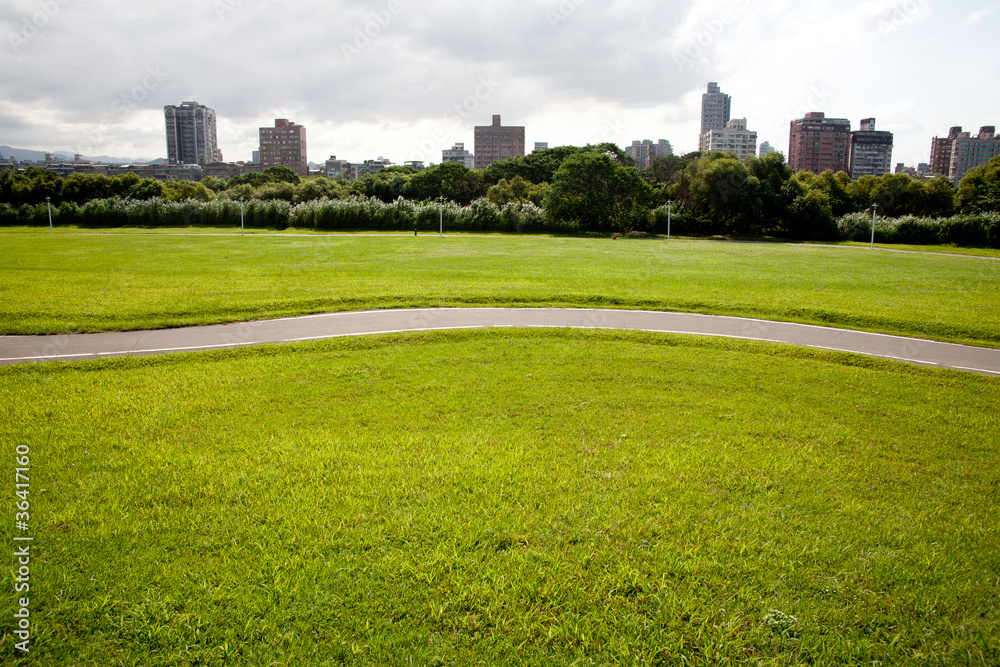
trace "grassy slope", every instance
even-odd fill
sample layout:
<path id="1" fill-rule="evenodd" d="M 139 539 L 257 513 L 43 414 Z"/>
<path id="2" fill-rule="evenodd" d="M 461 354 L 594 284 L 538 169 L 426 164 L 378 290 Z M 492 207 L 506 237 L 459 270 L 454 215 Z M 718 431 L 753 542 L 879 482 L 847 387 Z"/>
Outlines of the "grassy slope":
<path id="1" fill-rule="evenodd" d="M 629 307 L 739 315 L 850 327 L 994 346 L 1000 345 L 1000 312 L 995 308 L 1000 279 L 1000 262 L 982 259 L 811 246 L 724 243 L 709 241 L 623 241 L 534 237 L 463 237 L 337 236 L 289 238 L 272 236 L 80 235 L 0 232 L 0 333 L 16 334 L 155 328 L 363 308 L 484 305 Z"/>
<path id="2" fill-rule="evenodd" d="M 515 657 L 525 664 L 730 664 L 745 660 L 769 664 L 996 664 L 999 659 L 1000 394 L 997 379 L 781 346 L 631 333 L 512 331 L 391 336 L 175 357 L 0 369 L 2 441 L 32 447 L 36 664 L 398 664 L 503 664 Z M 0 617 L 11 618 L 12 595 L 0 596 Z M 10 635 L 0 645 L 0 657 L 14 657 Z M 0 541 L 10 544 L 10 521 L 0 523 Z"/>

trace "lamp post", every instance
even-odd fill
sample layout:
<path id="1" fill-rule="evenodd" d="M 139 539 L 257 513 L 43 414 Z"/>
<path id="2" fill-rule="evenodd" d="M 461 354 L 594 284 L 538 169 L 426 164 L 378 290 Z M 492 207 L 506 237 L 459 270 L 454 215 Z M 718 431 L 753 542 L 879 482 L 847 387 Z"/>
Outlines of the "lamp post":
<path id="1" fill-rule="evenodd" d="M 670 240 L 671 236 L 671 224 L 672 204 L 672 200 L 668 200 L 668 222 L 667 235 L 667 239 Z"/>
<path id="2" fill-rule="evenodd" d="M 241 236 L 244 235 L 244 197 L 241 196 L 240 199 L 241 221 Z"/>
<path id="3" fill-rule="evenodd" d="M 444 198 L 442 194 L 439 198 L 440 206 L 440 227 L 439 236 L 443 236 L 443 204 Z"/>
<path id="4" fill-rule="evenodd" d="M 47 206 L 48 210 L 48 216 L 50 227 L 50 233 L 54 232 L 53 231 L 53 227 L 51 209 L 51 201 L 50 203 L 51 197 L 46 195 Z"/>
<path id="5" fill-rule="evenodd" d="M 878 206 L 877 202 L 872 205 L 872 225 L 871 244 L 870 249 L 874 248 L 875 227 L 876 215 L 876 211 Z"/>

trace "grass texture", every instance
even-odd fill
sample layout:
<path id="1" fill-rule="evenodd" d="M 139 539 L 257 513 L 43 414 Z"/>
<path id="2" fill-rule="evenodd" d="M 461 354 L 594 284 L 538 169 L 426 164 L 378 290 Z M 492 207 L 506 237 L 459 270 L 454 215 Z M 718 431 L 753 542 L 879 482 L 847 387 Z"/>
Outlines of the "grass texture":
<path id="1" fill-rule="evenodd" d="M 0 422 L 6 478 L 13 479 L 14 447 L 31 447 L 33 531 L 32 592 L 33 654 L 22 656 L 9 633 L 0 640 L 0 662 L 22 665 L 591 665 L 861 664 L 984 665 L 1000 663 L 1000 379 L 763 343 L 636 333 L 535 330 L 432 333 L 359 338 L 191 355 L 0 368 Z M 659 262 L 736 261 L 745 249 L 727 245 L 622 245 L 576 245 L 603 267 Z M 851 254 L 775 249 L 760 262 L 849 260 Z M 289 255 L 343 248 L 334 240 L 320 246 L 276 245 Z M 456 246 L 437 245 L 453 277 L 460 272 Z M 280 256 L 272 239 L 266 250 L 245 243 L 241 255 Z M 15 595 L 0 595 L 0 617 L 12 619 Z M 603 272 L 590 266 L 575 276 L 583 286 Z M 184 240 L 171 251 L 201 254 L 206 249 Z M 11 545 L 12 521 L 3 521 L 0 540 Z M 657 280 L 632 269 L 646 287 Z"/>
<path id="2" fill-rule="evenodd" d="M 215 236 L 67 234 L 0 230 L 0 334 L 36 334 L 160 328 L 372 308 L 451 306 L 555 306 L 651 309 L 744 316 L 845 327 L 1000 347 L 1000 313 L 995 304 L 1000 284 L 1000 262 L 982 258 L 860 250 L 856 248 L 682 240 L 624 240 L 538 237 L 398 236 Z"/>

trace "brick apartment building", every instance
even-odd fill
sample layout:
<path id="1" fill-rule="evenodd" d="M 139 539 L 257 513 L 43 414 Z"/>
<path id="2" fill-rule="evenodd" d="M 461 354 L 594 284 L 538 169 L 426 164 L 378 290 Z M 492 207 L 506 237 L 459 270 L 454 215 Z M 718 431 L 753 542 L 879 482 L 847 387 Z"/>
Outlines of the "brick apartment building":
<path id="1" fill-rule="evenodd" d="M 846 119 L 826 118 L 824 112 L 811 112 L 801 119 L 791 121 L 789 147 L 788 163 L 793 171 L 809 171 L 817 174 L 828 169 L 847 172 L 849 168 L 851 133 L 851 122 Z"/>
<path id="2" fill-rule="evenodd" d="M 521 126 L 501 126 L 501 115 L 493 115 L 491 126 L 475 126 L 474 131 L 474 144 L 475 168 L 484 169 L 494 162 L 512 157 L 525 155 L 525 128 Z"/>
<path id="3" fill-rule="evenodd" d="M 286 119 L 275 119 L 275 127 L 259 127 L 260 155 L 260 164 L 262 169 L 274 166 L 287 166 L 300 176 L 308 176 L 309 172 L 307 153 L 306 128 Z"/>

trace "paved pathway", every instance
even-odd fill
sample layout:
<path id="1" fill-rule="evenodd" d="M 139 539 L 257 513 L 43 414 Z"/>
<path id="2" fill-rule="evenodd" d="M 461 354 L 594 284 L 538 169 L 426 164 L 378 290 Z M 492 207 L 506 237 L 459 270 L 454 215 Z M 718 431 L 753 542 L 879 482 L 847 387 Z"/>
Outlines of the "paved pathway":
<path id="1" fill-rule="evenodd" d="M 979 348 L 919 339 L 818 326 L 731 317 L 645 311 L 539 308 L 445 308 L 437 309 L 359 311 L 233 324 L 145 331 L 47 336 L 0 336 L 0 365 L 57 360 L 69 361 L 122 356 L 163 354 L 359 335 L 412 331 L 501 327 L 558 327 L 637 330 L 727 337 L 794 344 L 821 349 L 851 352 L 931 366 L 938 366 L 1000 376 L 1000 349 Z"/>

